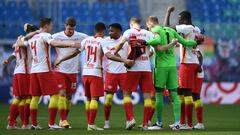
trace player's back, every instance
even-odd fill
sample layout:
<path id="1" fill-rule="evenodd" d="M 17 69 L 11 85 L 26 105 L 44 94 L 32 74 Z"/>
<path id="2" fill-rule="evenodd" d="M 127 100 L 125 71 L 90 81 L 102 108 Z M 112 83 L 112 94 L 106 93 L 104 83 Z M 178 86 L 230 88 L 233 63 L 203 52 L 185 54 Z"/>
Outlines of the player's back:
<path id="1" fill-rule="evenodd" d="M 182 45 L 180 45 L 180 59 L 181 63 L 194 63 L 198 64 L 199 62 L 197 56 L 197 54 L 192 50 L 196 48 L 191 47 L 186 47 Z M 178 33 L 182 34 L 184 38 L 194 40 L 196 35 L 200 34 L 200 30 L 197 26 L 181 24 L 182 25 L 176 25 L 176 29 Z"/>
<path id="2" fill-rule="evenodd" d="M 13 54 L 16 58 L 16 65 L 14 70 L 14 74 L 21 73 L 30 73 L 31 63 L 31 53 L 29 48 L 28 46 L 26 47 L 15 47 L 14 53 Z"/>
<path id="3" fill-rule="evenodd" d="M 51 61 L 50 54 L 50 45 L 47 43 L 50 38 L 51 40 L 51 35 L 48 33 L 43 32 L 43 33 L 38 34 L 33 36 L 30 40 L 28 40 L 29 45 L 30 45 L 32 57 L 32 64 L 31 73 L 36 73 L 47 72 L 51 71 L 51 66 L 50 59 Z"/>
<path id="4" fill-rule="evenodd" d="M 143 53 L 142 55 L 135 60 L 135 64 L 129 69 L 127 70 L 130 71 L 146 71 L 151 72 L 150 63 L 149 54 L 150 50 L 150 46 L 146 46 L 142 48 L 141 49 Z M 137 39 L 141 39 L 146 41 L 151 39 L 155 36 L 152 33 L 144 29 L 135 29 L 131 28 L 133 29 L 129 29 L 124 32 L 123 37 L 125 37 L 129 42 L 130 37 L 131 37 L 135 36 Z"/>
<path id="5" fill-rule="evenodd" d="M 73 58 L 63 62 L 59 66 L 54 69 L 56 71 L 64 73 L 78 73 L 79 69 L 79 55 L 78 55 Z M 70 37 L 65 34 L 63 30 L 62 32 L 59 32 L 53 35 L 52 36 L 53 39 L 63 41 L 76 41 L 80 42 L 84 40 L 87 36 L 88 35 L 75 31 L 74 30 L 74 34 Z M 76 48 L 56 48 L 57 58 L 60 57 L 60 58 L 76 50 Z"/>
<path id="6" fill-rule="evenodd" d="M 126 73 L 126 66 L 125 68 L 124 63 L 120 62 L 112 61 L 114 60 L 107 59 L 107 62 L 106 69 L 108 73 Z M 115 45 L 119 42 L 121 37 L 117 39 L 113 39 L 109 37 L 107 37 L 106 39 L 105 37 L 104 45 L 108 51 L 109 50 L 112 54 L 115 52 L 115 48 L 114 45 Z M 125 43 L 121 50 L 118 53 L 118 55 L 122 58 L 127 58 L 129 47 L 127 43 Z"/>
<path id="7" fill-rule="evenodd" d="M 91 36 L 92 37 L 88 37 L 81 42 L 81 46 L 80 51 L 86 50 L 85 51 L 85 59 L 84 63 L 82 76 L 83 75 L 90 75 L 102 77 L 102 63 L 103 53 L 102 48 L 104 40 L 104 38 L 103 37 L 99 37 Z"/>

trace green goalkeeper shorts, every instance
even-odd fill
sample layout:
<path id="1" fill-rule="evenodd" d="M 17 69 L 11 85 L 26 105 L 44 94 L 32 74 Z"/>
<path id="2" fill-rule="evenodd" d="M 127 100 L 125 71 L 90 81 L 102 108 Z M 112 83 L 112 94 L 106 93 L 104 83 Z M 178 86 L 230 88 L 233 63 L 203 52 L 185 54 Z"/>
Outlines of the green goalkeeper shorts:
<path id="1" fill-rule="evenodd" d="M 168 90 L 173 89 L 179 88 L 178 87 L 178 81 L 177 68 L 175 67 L 160 67 L 158 68 L 154 68 L 154 86 L 158 88 L 165 88 L 165 86 Z"/>

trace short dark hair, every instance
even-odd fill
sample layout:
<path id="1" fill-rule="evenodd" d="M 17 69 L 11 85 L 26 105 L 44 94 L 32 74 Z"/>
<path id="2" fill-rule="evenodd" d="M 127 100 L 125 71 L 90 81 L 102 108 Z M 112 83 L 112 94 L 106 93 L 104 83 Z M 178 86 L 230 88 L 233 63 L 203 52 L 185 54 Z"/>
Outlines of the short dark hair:
<path id="1" fill-rule="evenodd" d="M 118 23 L 113 23 L 108 26 L 111 27 L 112 27 L 117 29 L 121 31 L 122 31 L 122 26 Z"/>
<path id="2" fill-rule="evenodd" d="M 155 16 L 150 16 L 147 18 L 147 22 L 152 22 L 154 24 L 159 24 L 158 18 Z"/>
<path id="3" fill-rule="evenodd" d="M 26 33 L 34 32 L 35 31 L 39 29 L 36 25 L 31 25 L 28 29 L 27 27 Z"/>
<path id="4" fill-rule="evenodd" d="M 45 27 L 43 26 L 47 25 L 51 24 L 52 20 L 53 19 L 49 18 L 45 17 L 47 18 L 41 18 L 40 21 L 40 27 Z"/>
<path id="5" fill-rule="evenodd" d="M 65 24 L 71 26 L 72 27 L 76 26 L 76 19 L 73 17 L 68 17 L 66 20 Z"/>
<path id="6" fill-rule="evenodd" d="M 133 22 L 140 25 L 141 23 L 141 22 L 140 18 L 134 17 L 133 16 L 130 20 L 130 22 Z"/>
<path id="7" fill-rule="evenodd" d="M 186 20 L 191 21 L 191 13 L 189 11 L 185 10 L 179 13 L 179 15 L 180 15 L 182 19 Z"/>
<path id="8" fill-rule="evenodd" d="M 95 32 L 102 32 L 106 30 L 106 27 L 104 23 L 100 22 L 99 22 L 95 24 Z"/>

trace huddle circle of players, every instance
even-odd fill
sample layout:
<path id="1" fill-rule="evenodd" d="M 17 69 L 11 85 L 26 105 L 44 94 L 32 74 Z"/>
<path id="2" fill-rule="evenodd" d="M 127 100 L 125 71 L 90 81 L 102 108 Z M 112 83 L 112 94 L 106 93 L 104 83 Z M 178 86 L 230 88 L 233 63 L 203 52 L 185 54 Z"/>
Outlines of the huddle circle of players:
<path id="1" fill-rule="evenodd" d="M 166 92 L 170 98 L 173 105 L 174 115 L 174 123 L 168 126 L 173 130 L 181 130 L 204 129 L 202 118 L 203 106 L 200 98 L 200 94 L 203 77 L 202 64 L 202 56 L 200 51 L 197 46 L 203 42 L 203 37 L 199 28 L 191 23 L 191 14 L 187 11 L 179 12 L 179 25 L 174 26 L 170 26 L 170 14 L 174 11 L 174 7 L 169 7 L 166 14 L 164 22 L 164 26 L 160 26 L 158 18 L 154 16 L 149 16 L 146 21 L 147 30 L 141 28 L 141 23 L 138 18 L 132 17 L 129 23 L 131 28 L 122 33 L 122 26 L 118 23 L 109 24 L 109 37 L 105 37 L 106 28 L 105 24 L 100 22 L 96 23 L 94 30 L 94 36 L 89 36 L 85 34 L 75 31 L 76 24 L 76 20 L 72 17 L 67 18 L 65 25 L 65 30 L 51 35 L 52 25 L 52 20 L 49 18 L 41 18 L 39 28 L 31 24 L 24 24 L 24 30 L 27 36 L 19 36 L 16 42 L 13 46 L 15 49 L 13 54 L 3 62 L 4 66 L 16 58 L 16 66 L 14 71 L 13 86 L 13 90 L 14 98 L 10 107 L 7 129 L 30 129 L 35 130 L 42 129 L 37 120 L 38 112 L 38 105 L 40 96 L 50 95 L 50 99 L 48 107 L 49 116 L 48 127 L 51 130 L 67 128 L 71 128 L 67 119 L 71 106 L 71 100 L 72 94 L 76 91 L 77 77 L 79 65 L 79 54 L 85 50 L 85 57 L 82 74 L 86 99 L 85 105 L 86 115 L 88 123 L 87 130 L 102 130 L 110 128 L 110 115 L 113 96 L 119 86 L 123 95 L 123 99 L 126 119 L 125 129 L 130 130 L 136 126 L 131 99 L 131 93 L 136 91 L 139 85 L 144 99 L 143 122 L 138 127 L 144 130 L 163 130 L 162 113 L 164 103 L 163 98 Z M 105 122 L 103 128 L 99 127 L 94 124 L 98 108 L 98 98 L 103 96 L 106 91 L 105 97 L 104 110 Z M 180 47 L 181 62 L 178 77 L 174 50 L 176 46 Z M 55 47 L 57 56 L 54 67 L 54 72 L 51 68 L 50 47 Z M 102 57 L 107 57 L 106 76 L 106 82 L 103 81 Z M 194 127 L 192 123 L 192 115 L 193 105 L 196 110 L 198 122 Z M 153 72 L 151 71 L 150 58 L 154 54 L 154 68 Z M 156 123 L 151 124 L 151 120 L 156 109 Z M 60 115 L 60 121 L 58 126 L 55 121 L 58 111 Z M 17 127 L 16 118 L 19 116 L 21 120 L 21 127 Z M 30 116 L 31 122 L 28 121 Z"/>

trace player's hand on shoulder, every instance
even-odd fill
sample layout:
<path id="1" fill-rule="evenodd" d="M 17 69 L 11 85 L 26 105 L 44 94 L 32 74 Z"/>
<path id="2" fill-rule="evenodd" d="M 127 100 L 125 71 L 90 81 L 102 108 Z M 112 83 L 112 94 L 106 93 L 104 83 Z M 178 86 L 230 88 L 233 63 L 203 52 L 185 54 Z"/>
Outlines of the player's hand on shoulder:
<path id="1" fill-rule="evenodd" d="M 178 39 L 174 38 L 172 41 L 173 46 L 174 45 L 177 45 L 178 43 Z"/>
<path id="2" fill-rule="evenodd" d="M 204 35 L 200 34 L 198 34 L 196 35 L 194 40 L 196 41 L 198 45 L 202 44 L 204 41 Z"/>

